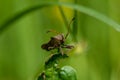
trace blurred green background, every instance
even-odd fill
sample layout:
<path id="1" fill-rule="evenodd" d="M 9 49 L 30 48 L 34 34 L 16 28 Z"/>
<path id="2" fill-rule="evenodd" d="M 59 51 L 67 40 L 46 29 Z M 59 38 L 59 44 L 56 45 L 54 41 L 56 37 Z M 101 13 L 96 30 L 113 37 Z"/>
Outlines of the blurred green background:
<path id="1" fill-rule="evenodd" d="M 2 33 L 0 35 L 0 80 L 35 80 L 39 73 L 43 71 L 44 65 L 45 60 L 49 57 L 50 53 L 45 51 L 41 49 L 41 45 L 46 42 L 48 41 L 51 36 L 55 35 L 51 33 L 46 35 L 46 31 L 50 29 L 53 29 L 57 31 L 62 33 L 66 33 L 67 31 L 65 19 L 66 19 L 68 23 L 73 17 L 74 15 L 76 19 L 72 26 L 70 35 L 67 40 L 68 43 L 73 44 L 77 44 L 75 48 L 72 52 L 69 58 L 69 59 L 64 60 L 64 64 L 63 64 L 61 60 L 61 65 L 70 65 L 76 69 L 77 73 L 78 80 L 120 80 L 120 41 L 119 43 L 120 37 L 120 32 L 116 31 L 115 29 L 96 19 L 87 15 L 78 12 L 69 8 L 62 7 L 62 11 L 64 14 L 64 16 L 61 13 L 61 8 L 56 6 L 52 7 L 47 7 L 30 13 L 24 16 L 11 25 L 8 26 L 11 27 L 7 29 Z M 120 1 L 118 0 L 64 0 L 60 0 L 62 2 L 66 2 L 73 3 L 85 6 L 106 15 L 107 16 L 119 23 L 120 21 L 120 11 L 119 9 L 120 5 Z M 37 5 L 43 2 L 47 2 L 51 1 L 57 2 L 58 0 L 43 0 L 45 1 L 39 0 L 0 0 L 0 25 L 1 25 L 7 20 L 15 14 L 25 10 L 29 8 L 30 7 Z M 64 18 L 65 15 L 66 18 Z"/>

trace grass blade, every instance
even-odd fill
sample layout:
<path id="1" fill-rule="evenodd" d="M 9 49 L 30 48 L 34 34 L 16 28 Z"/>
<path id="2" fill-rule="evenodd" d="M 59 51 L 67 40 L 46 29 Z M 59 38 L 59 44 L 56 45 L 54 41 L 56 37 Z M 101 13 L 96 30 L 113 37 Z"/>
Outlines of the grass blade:
<path id="1" fill-rule="evenodd" d="M 78 11 L 88 15 L 97 19 L 107 24 L 112 27 L 116 30 L 120 32 L 120 25 L 118 23 L 106 16 L 90 8 L 89 8 L 79 5 L 71 3 L 67 3 L 53 2 L 44 2 L 46 3 L 42 3 L 40 4 L 27 9 L 21 12 L 20 12 L 11 18 L 8 19 L 4 24 L 0 26 L 0 34 L 1 34 L 10 27 L 10 25 L 16 21 L 29 13 L 30 13 L 37 10 L 41 9 L 45 7 L 52 6 L 64 6 Z"/>

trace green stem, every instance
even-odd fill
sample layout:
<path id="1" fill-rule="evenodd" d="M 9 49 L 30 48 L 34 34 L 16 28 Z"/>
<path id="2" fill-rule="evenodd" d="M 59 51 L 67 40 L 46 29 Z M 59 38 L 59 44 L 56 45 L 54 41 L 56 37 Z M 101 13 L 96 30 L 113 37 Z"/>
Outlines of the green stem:
<path id="1" fill-rule="evenodd" d="M 21 18 L 29 13 L 33 12 L 40 9 L 51 5 L 49 4 L 42 4 L 44 5 L 40 5 L 32 7 L 23 11 L 18 13 L 12 17 L 5 21 L 5 23 L 0 26 L 0 34 L 1 34 L 10 27 L 11 23 L 12 24 Z"/>
<path id="2" fill-rule="evenodd" d="M 16 21 L 29 13 L 30 13 L 37 10 L 44 8 L 45 7 L 58 5 L 56 6 L 65 6 L 72 9 L 76 10 L 83 13 L 95 18 L 107 24 L 112 27 L 116 30 L 120 32 L 120 25 L 111 19 L 104 15 L 98 12 L 86 7 L 74 4 L 63 3 L 51 2 L 45 2 L 47 3 L 43 3 L 36 6 L 30 7 L 32 8 L 26 9 L 26 10 L 19 13 L 14 16 L 6 21 L 2 26 L 1 24 L 0 30 L 0 34 L 1 34 L 10 27 L 10 25 Z"/>
<path id="3" fill-rule="evenodd" d="M 77 21 L 78 17 L 77 12 L 78 11 L 74 10 L 74 14 L 75 20 L 74 21 L 72 31 L 73 29 L 73 37 L 75 41 L 76 42 L 77 42 L 77 38 L 78 30 L 78 19 Z M 75 0 L 74 3 L 77 4 L 77 0 Z"/>

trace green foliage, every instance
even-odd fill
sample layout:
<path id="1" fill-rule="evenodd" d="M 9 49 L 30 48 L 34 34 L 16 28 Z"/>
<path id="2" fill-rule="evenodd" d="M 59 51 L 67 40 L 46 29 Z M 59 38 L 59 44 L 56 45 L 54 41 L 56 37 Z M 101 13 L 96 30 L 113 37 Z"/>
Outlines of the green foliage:
<path id="1" fill-rule="evenodd" d="M 77 80 L 76 74 L 76 70 L 70 66 L 63 66 L 60 71 L 59 74 L 60 74 L 60 78 L 63 80 Z"/>
<path id="2" fill-rule="evenodd" d="M 52 67 L 45 69 L 46 70 L 42 73 L 41 74 L 38 78 L 37 80 L 77 80 L 77 78 L 75 69 L 70 66 L 63 66 L 62 68 L 58 68 L 58 66 L 56 67 Z"/>
<path id="3" fill-rule="evenodd" d="M 67 19 L 68 20 L 69 20 L 74 16 L 70 14 L 75 12 L 73 11 L 76 11 L 74 15 L 77 16 L 76 20 L 73 27 L 71 28 L 71 32 L 73 40 L 76 41 L 77 46 L 76 44 L 75 50 L 71 53 L 69 54 L 72 54 L 70 60 L 69 58 L 65 60 L 64 59 L 64 63 L 60 63 L 61 66 L 65 65 L 66 63 L 71 65 L 75 68 L 77 72 L 77 76 L 78 80 L 119 80 L 120 78 L 119 73 L 120 75 L 120 66 L 119 68 L 120 62 L 120 53 L 119 55 L 120 49 L 120 43 L 119 45 L 120 37 L 120 32 L 119 34 L 120 29 L 120 25 L 118 24 L 120 21 L 119 13 L 120 1 L 118 0 L 90 0 L 92 1 L 84 0 L 79 0 L 81 1 L 76 0 L 74 1 L 70 0 L 71 4 L 68 0 L 64 0 L 68 2 L 67 3 L 59 2 L 55 2 L 55 0 L 52 0 L 52 2 L 49 2 L 49 0 L 41 1 L 43 0 L 36 0 L 32 1 L 28 0 L 22 0 L 18 1 L 14 0 L 4 0 L 6 1 L 1 0 L 0 3 L 1 12 L 0 13 L 1 18 L 0 21 L 0 80 L 35 80 L 39 73 L 43 71 L 44 63 L 46 59 L 45 58 L 49 55 L 47 52 L 43 51 L 40 49 L 40 45 L 49 38 L 49 35 L 45 36 L 44 32 L 48 30 L 49 29 L 54 29 L 59 31 L 60 32 L 66 32 Z M 47 75 L 50 75 L 49 71 L 47 71 Z M 67 39 L 70 40 L 71 36 Z M 57 8 L 60 6 L 62 8 Z M 74 43 L 73 41 L 70 43 Z M 71 9 L 73 10 L 68 10 Z M 62 69 L 64 68 L 59 68 Z"/>
<path id="4" fill-rule="evenodd" d="M 120 25 L 116 23 L 116 22 L 104 15 L 100 13 L 89 8 L 86 8 L 86 7 L 74 4 L 64 3 L 60 3 L 50 2 L 46 2 L 39 5 L 35 6 L 34 6 L 30 8 L 29 8 L 26 10 L 17 14 L 15 15 L 17 16 L 14 16 L 6 21 L 0 28 L 0 32 L 4 31 L 4 29 L 5 31 L 7 27 L 14 22 L 23 16 L 31 12 L 35 11 L 44 7 L 57 5 L 58 6 L 64 6 L 69 8 L 74 9 L 78 11 L 93 17 L 101 21 L 102 21 L 107 24 L 111 26 L 117 30 L 118 31 L 120 31 Z"/>

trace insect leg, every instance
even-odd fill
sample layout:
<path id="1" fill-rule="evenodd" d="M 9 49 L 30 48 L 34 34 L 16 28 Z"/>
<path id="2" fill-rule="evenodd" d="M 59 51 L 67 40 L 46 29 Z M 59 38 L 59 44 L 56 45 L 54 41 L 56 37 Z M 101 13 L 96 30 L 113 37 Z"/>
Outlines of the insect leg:
<path id="1" fill-rule="evenodd" d="M 46 77 L 45 72 L 42 72 L 40 76 L 39 76 L 37 80 L 46 80 Z"/>
<path id="2" fill-rule="evenodd" d="M 64 55 L 61 45 L 59 48 L 60 53 L 63 55 Z"/>
<path id="3" fill-rule="evenodd" d="M 75 47 L 72 45 L 63 45 L 62 48 L 64 48 L 71 49 Z"/>

